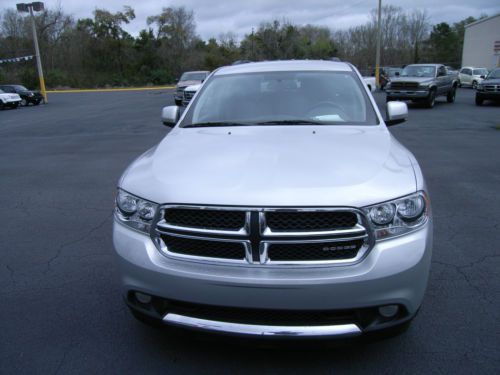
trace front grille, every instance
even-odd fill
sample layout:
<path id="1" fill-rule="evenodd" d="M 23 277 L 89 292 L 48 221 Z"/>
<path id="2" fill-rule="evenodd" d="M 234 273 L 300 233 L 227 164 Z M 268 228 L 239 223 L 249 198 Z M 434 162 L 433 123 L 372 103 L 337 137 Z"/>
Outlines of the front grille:
<path id="1" fill-rule="evenodd" d="M 242 260 L 245 258 L 245 249 L 242 243 L 234 242 L 228 242 L 208 240 L 187 238 L 183 237 L 168 235 L 162 235 L 161 237 L 170 253 L 181 254 L 190 256 L 225 259 Z"/>
<path id="2" fill-rule="evenodd" d="M 205 206 L 172 206 L 162 207 L 160 218 L 156 224 L 153 239 L 161 251 L 167 255 L 182 255 L 185 260 L 195 256 L 198 262 L 201 256 L 207 261 L 237 260 L 244 264 L 282 266 L 300 264 L 336 263 L 351 264 L 360 260 L 369 249 L 373 239 L 371 232 L 365 227 L 364 212 L 350 208 L 268 208 L 241 208 Z"/>
<path id="3" fill-rule="evenodd" d="M 500 85 L 485 85 L 484 88 L 485 91 L 494 92 L 500 92 Z"/>
<path id="4" fill-rule="evenodd" d="M 397 90 L 400 89 L 418 89 L 419 85 L 417 82 L 399 82 L 395 81 L 397 82 L 391 82 L 391 89 Z"/>
<path id="5" fill-rule="evenodd" d="M 297 212 L 278 211 L 274 212 L 266 212 L 266 223 L 270 229 L 277 232 L 282 231 L 323 231 L 350 228 L 356 225 L 357 221 L 357 217 L 355 213 L 346 211 L 327 211 L 323 212 L 319 211 L 301 211 Z"/>
<path id="6" fill-rule="evenodd" d="M 270 244 L 268 250 L 268 256 L 270 261 L 320 261 L 343 260 L 355 258 L 364 241 L 362 240 L 356 240 L 354 241 L 326 242 L 294 243 L 288 243 Z"/>
<path id="7" fill-rule="evenodd" d="M 189 91 L 184 91 L 184 100 L 189 101 L 190 101 L 195 94 L 197 92 Z"/>
<path id="8" fill-rule="evenodd" d="M 245 224 L 245 217 L 246 215 L 244 211 L 237 211 L 201 209 L 192 209 L 170 208 L 165 211 L 164 217 L 166 222 L 173 225 L 184 227 L 218 230 L 231 230 L 236 231 L 242 228 Z"/>

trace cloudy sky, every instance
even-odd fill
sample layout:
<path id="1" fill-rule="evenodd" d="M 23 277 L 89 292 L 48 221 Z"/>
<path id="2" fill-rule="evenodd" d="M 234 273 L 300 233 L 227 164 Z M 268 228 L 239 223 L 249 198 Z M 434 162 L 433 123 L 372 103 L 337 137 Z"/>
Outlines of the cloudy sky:
<path id="1" fill-rule="evenodd" d="M 285 18 L 297 24 L 307 24 L 324 25 L 334 29 L 340 29 L 361 24 L 367 21 L 370 10 L 377 6 L 378 0 L 161 0 L 44 0 L 46 7 L 56 7 L 60 5 L 65 12 L 71 14 L 76 18 L 91 17 L 93 10 L 98 7 L 118 12 L 124 5 L 130 5 L 135 10 L 136 19 L 124 28 L 130 33 L 137 36 L 138 31 L 146 27 L 146 18 L 150 15 L 158 14 L 162 7 L 175 6 L 184 6 L 194 11 L 198 34 L 204 39 L 212 37 L 217 37 L 224 32 L 231 31 L 240 36 L 250 32 L 252 27 L 256 27 L 263 21 Z M 418 9 L 427 9 L 432 23 L 444 22 L 454 22 L 470 16 L 478 17 L 482 14 L 492 15 L 500 12 L 500 0 L 383 0 L 383 4 L 388 4 L 400 6 L 407 10 Z M 14 8 L 15 4 L 24 0 L 0 0 L 0 11 L 9 8 Z"/>

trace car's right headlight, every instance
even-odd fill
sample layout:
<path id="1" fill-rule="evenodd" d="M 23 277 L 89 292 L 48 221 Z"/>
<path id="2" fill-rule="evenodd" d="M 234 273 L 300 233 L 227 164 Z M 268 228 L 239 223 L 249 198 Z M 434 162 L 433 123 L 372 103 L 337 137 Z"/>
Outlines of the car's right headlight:
<path id="1" fill-rule="evenodd" d="M 400 198 L 390 201 L 362 208 L 369 220 L 376 239 L 381 240 L 405 234 L 413 231 L 423 226 L 428 221 L 430 206 L 428 197 L 424 191 L 419 192 Z"/>
<path id="2" fill-rule="evenodd" d="M 155 216 L 158 209 L 158 204 L 148 201 L 133 195 L 119 188 L 116 198 L 116 203 L 115 216 L 118 221 L 134 229 L 144 233 L 149 233 L 151 228 L 151 224 Z"/>

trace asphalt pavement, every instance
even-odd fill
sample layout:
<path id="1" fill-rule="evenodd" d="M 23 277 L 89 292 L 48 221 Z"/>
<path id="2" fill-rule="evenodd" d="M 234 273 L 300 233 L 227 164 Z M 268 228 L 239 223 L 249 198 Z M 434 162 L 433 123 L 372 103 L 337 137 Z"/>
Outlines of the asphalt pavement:
<path id="1" fill-rule="evenodd" d="M 109 373 L 317 373 L 498 374 L 500 363 L 500 131 L 500 105 L 475 106 L 472 89 L 459 89 L 456 103 L 450 105 L 441 97 L 433 110 L 410 105 L 409 122 L 390 128 L 394 135 L 416 155 L 427 179 L 435 221 L 433 261 L 428 290 L 421 310 L 408 332 L 400 336 L 380 342 L 330 345 L 326 343 L 308 343 L 295 347 L 279 342 L 270 344 L 202 337 L 184 331 L 172 332 L 150 328 L 134 320 L 121 299 L 113 257 L 111 230 L 114 193 L 119 176 L 132 160 L 159 141 L 168 131 L 160 122 L 160 108 L 173 102 L 171 90 L 129 92 L 69 93 L 50 94 L 48 105 L 0 111 L 0 206 L 2 210 L 0 233 L 0 374 Z M 384 109 L 384 94 L 375 93 L 379 106 Z"/>

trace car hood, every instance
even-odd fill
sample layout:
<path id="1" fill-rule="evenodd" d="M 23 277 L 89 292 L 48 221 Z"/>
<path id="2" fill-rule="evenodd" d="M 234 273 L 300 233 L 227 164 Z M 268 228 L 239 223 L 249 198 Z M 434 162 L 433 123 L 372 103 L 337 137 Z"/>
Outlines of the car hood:
<path id="1" fill-rule="evenodd" d="M 391 82 L 410 82 L 427 83 L 431 82 L 435 79 L 431 77 L 411 77 L 413 76 L 401 77 L 402 76 L 398 77 L 391 78 Z"/>
<path id="2" fill-rule="evenodd" d="M 184 88 L 188 86 L 201 84 L 201 81 L 199 80 L 190 80 L 188 81 L 179 81 L 177 84 L 177 88 Z"/>
<path id="3" fill-rule="evenodd" d="M 415 174 L 409 158 L 409 152 L 394 139 L 384 126 L 353 127 L 349 126 L 298 126 L 292 127 L 274 126 L 195 128 L 189 129 L 174 128 L 160 144 L 137 159 L 126 171 L 120 182 L 120 187 L 143 198 L 159 203 L 170 203 L 253 206 L 350 206 L 359 207 L 395 198 L 414 192 L 416 188 Z"/>

